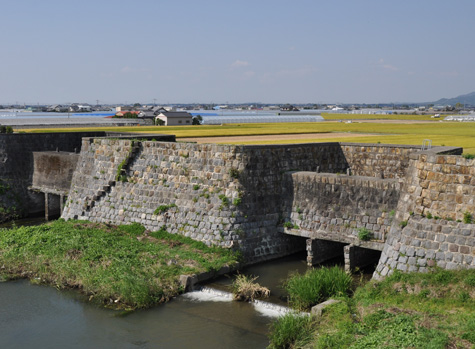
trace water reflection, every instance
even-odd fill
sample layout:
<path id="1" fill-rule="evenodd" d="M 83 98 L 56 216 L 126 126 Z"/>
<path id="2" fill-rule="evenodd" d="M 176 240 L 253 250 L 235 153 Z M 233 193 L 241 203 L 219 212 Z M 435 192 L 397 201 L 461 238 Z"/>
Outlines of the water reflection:
<path id="1" fill-rule="evenodd" d="M 119 312 L 99 308 L 78 300 L 75 292 L 58 291 L 50 287 L 32 285 L 25 280 L 0 283 L 0 348 L 25 348 L 29 347 L 52 348 L 82 348 L 86 347 L 119 348 L 265 348 L 268 343 L 266 335 L 271 318 L 257 314 L 250 304 L 234 302 L 199 302 L 180 297 L 167 304 L 148 310 L 138 311 L 124 317 L 116 316 Z"/>

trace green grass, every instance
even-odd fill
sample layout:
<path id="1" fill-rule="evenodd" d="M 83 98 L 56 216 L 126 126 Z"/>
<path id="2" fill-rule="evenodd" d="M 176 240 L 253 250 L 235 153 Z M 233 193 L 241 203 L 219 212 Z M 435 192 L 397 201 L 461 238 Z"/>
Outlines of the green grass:
<path id="1" fill-rule="evenodd" d="M 312 334 L 313 320 L 310 316 L 291 314 L 286 314 L 271 324 L 269 340 L 270 342 L 268 349 L 277 349 L 294 347 L 295 348 L 300 348 L 309 343 L 312 339 Z"/>
<path id="2" fill-rule="evenodd" d="M 296 325 L 295 336 L 285 335 L 289 339 L 285 347 L 300 347 L 294 343 L 305 343 L 306 347 L 321 348 L 475 348 L 475 270 L 450 271 L 439 269 L 435 269 L 428 273 L 395 273 L 381 282 L 372 281 L 356 290 L 353 297 L 339 298 L 343 301 L 326 308 L 321 318 L 311 320 L 311 329 L 302 333 Z M 272 340 L 275 331 L 281 331 L 278 327 L 272 326 L 272 331 L 269 338 Z"/>
<path id="3" fill-rule="evenodd" d="M 169 299 L 183 291 L 178 281 L 180 274 L 191 274 L 220 269 L 223 265 L 236 263 L 237 257 L 229 251 L 215 247 L 208 247 L 204 244 L 182 236 L 169 234 L 164 231 L 145 233 L 145 229 L 140 225 L 136 224 L 115 227 L 101 224 L 75 221 L 65 222 L 60 220 L 43 225 L 0 230 L 0 267 L 0 276 L 7 279 L 16 278 L 27 278 L 62 288 L 77 288 L 93 301 L 118 308 L 145 308 Z"/>
<path id="4" fill-rule="evenodd" d="M 313 306 L 331 297 L 342 296 L 348 294 L 352 283 L 352 277 L 340 268 L 335 266 L 330 268 L 317 268 L 309 270 L 304 275 L 296 274 L 292 275 L 284 284 L 284 289 L 289 293 L 289 303 L 294 309 L 301 310 L 308 310 Z"/>

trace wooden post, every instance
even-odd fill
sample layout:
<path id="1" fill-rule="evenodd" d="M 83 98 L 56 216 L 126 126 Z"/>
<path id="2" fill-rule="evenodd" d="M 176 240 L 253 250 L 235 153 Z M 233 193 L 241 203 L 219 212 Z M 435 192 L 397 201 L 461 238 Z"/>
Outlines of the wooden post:
<path id="1" fill-rule="evenodd" d="M 44 194 L 45 196 L 45 220 L 48 221 L 49 219 L 49 194 L 45 192 Z"/>

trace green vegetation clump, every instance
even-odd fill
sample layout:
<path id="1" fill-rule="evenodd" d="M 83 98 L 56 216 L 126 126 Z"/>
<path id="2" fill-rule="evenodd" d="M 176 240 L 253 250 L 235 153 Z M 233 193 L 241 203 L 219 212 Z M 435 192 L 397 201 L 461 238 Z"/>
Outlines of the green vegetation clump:
<path id="1" fill-rule="evenodd" d="M 288 313 L 271 324 L 270 330 L 269 341 L 270 343 L 268 347 L 270 349 L 293 348 L 302 348 L 312 340 L 314 320 L 311 316 Z"/>
<path id="2" fill-rule="evenodd" d="M 167 211 L 171 208 L 177 207 L 177 205 L 173 203 L 171 204 L 165 205 L 161 205 L 154 211 L 154 215 L 158 215 L 163 213 Z"/>
<path id="3" fill-rule="evenodd" d="M 369 230 L 366 228 L 360 228 L 358 231 L 358 238 L 363 241 L 368 241 L 372 239 L 373 235 L 373 233 Z"/>
<path id="4" fill-rule="evenodd" d="M 290 221 L 287 221 L 283 223 L 283 227 L 287 229 L 291 229 L 294 228 L 294 224 Z"/>
<path id="5" fill-rule="evenodd" d="M 221 200 L 222 204 L 221 206 L 224 207 L 228 207 L 230 202 L 229 198 L 223 194 L 221 194 L 217 197 Z"/>
<path id="6" fill-rule="evenodd" d="M 331 268 L 318 268 L 309 270 L 304 275 L 296 274 L 292 275 L 284 284 L 284 289 L 289 293 L 289 303 L 294 309 L 301 310 L 308 310 L 313 306 L 331 297 L 348 295 L 352 281 L 351 276 L 339 267 L 336 266 Z"/>
<path id="7" fill-rule="evenodd" d="M 475 342 L 475 270 L 450 271 L 437 268 L 428 273 L 404 273 L 396 272 L 382 281 L 372 281 L 356 289 L 352 297 L 341 297 L 342 302 L 327 307 L 320 318 L 309 318 L 304 321 L 291 314 L 274 322 L 269 335 L 271 348 L 296 348 L 300 347 L 321 348 L 475 348 Z"/>
<path id="8" fill-rule="evenodd" d="M 475 159 L 475 154 L 463 154 L 462 156 L 466 159 Z"/>
<path id="9" fill-rule="evenodd" d="M 404 220 L 403 222 L 402 220 L 399 224 L 399 225 L 401 228 L 405 228 L 407 226 L 408 222 L 408 220 Z"/>
<path id="10" fill-rule="evenodd" d="M 239 170 L 235 169 L 236 168 L 232 168 L 229 170 L 229 174 L 231 178 L 238 179 L 240 174 Z"/>
<path id="11" fill-rule="evenodd" d="M 2 125 L 1 127 L 0 125 L 0 133 L 4 134 L 6 134 L 4 133 L 9 134 L 13 133 L 13 128 L 10 126 L 6 126 Z"/>
<path id="12" fill-rule="evenodd" d="M 0 230 L 0 276 L 6 279 L 25 278 L 52 285 L 58 288 L 75 288 L 88 296 L 91 301 L 116 308 L 145 308 L 167 300 L 183 291 L 179 281 L 180 274 L 193 274 L 221 269 L 222 266 L 236 263 L 238 256 L 227 250 L 216 247 L 208 247 L 203 243 L 175 234 L 170 234 L 163 230 L 150 233 L 138 224 L 115 226 L 79 221 L 66 221 L 59 220 L 44 225 Z"/>
<path id="13" fill-rule="evenodd" d="M 473 221 L 473 217 L 471 213 L 467 211 L 466 211 L 463 216 L 463 222 L 466 224 L 471 224 Z"/>

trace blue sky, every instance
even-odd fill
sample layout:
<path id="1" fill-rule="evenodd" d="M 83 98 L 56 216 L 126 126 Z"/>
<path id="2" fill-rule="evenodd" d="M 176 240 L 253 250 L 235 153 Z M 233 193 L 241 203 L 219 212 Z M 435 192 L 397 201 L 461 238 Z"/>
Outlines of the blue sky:
<path id="1" fill-rule="evenodd" d="M 177 0 L 80 0 L 27 0 L 11 1 L 1 0 L 0 41 L 0 103 L 66 103 L 70 102 L 109 103 L 174 103 L 228 103 L 253 102 L 276 103 L 377 103 L 433 101 L 443 97 L 451 97 L 475 91 L 475 47 L 472 40 L 475 33 L 475 1 L 471 0 L 376 0 L 293 0 L 215 1 Z"/>

